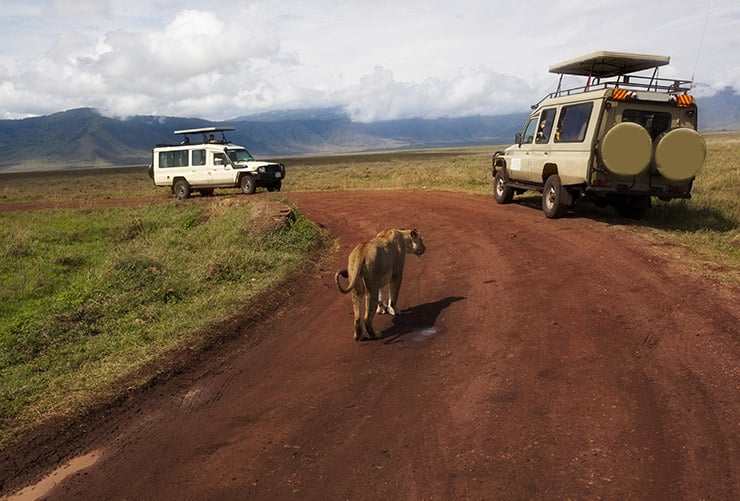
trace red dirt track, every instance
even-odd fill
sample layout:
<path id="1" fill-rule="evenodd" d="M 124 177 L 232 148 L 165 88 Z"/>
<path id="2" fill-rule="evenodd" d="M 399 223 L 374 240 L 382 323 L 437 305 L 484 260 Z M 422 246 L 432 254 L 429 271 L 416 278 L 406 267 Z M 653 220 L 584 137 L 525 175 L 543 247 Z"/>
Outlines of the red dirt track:
<path id="1" fill-rule="evenodd" d="M 297 192 L 284 194 L 308 217 L 337 239 L 338 251 L 318 273 L 305 277 L 284 299 L 290 306 L 278 315 L 251 326 L 217 355 L 150 389 L 146 398 L 115 408 L 88 429 L 81 452 L 100 451 L 98 462 L 60 482 L 47 499 L 596 499 L 740 499 L 740 291 L 686 273 L 670 250 L 577 214 L 558 220 L 547 220 L 540 211 L 517 203 L 499 207 L 490 196 L 421 191 Z M 351 299 L 337 291 L 332 274 L 345 265 L 352 246 L 387 227 L 419 227 L 427 250 L 423 257 L 408 256 L 399 301 L 400 317 L 376 316 L 375 327 L 383 339 L 359 342 L 353 341 Z"/>

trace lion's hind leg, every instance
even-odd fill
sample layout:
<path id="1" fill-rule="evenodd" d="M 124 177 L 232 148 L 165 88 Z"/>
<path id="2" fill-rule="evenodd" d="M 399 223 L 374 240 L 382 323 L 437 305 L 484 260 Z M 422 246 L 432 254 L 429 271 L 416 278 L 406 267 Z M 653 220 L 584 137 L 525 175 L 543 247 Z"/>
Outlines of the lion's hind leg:
<path id="1" fill-rule="evenodd" d="M 378 300 L 379 290 L 372 290 L 368 288 L 365 295 L 365 300 L 364 323 L 366 332 L 371 339 L 378 337 L 374 329 L 372 324 L 374 316 L 378 307 Z"/>
<path id="2" fill-rule="evenodd" d="M 361 292 L 354 289 L 352 291 L 352 299 L 354 314 L 354 332 L 353 336 L 356 341 L 359 341 L 362 337 L 363 331 L 363 327 L 361 311 L 361 306 L 362 298 L 364 291 Z"/>

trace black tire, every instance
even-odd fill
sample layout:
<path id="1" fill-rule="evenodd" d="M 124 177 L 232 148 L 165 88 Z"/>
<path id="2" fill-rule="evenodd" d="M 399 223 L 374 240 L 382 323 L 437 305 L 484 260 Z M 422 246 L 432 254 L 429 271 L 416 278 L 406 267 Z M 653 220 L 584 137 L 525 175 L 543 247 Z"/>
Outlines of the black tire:
<path id="1" fill-rule="evenodd" d="M 269 192 L 280 191 L 281 189 L 281 181 L 276 181 L 276 182 L 268 186 L 267 188 Z"/>
<path id="2" fill-rule="evenodd" d="M 253 176 L 249 174 L 245 174 L 242 178 L 240 182 L 240 186 L 243 193 L 247 195 L 255 194 L 256 189 L 256 184 L 255 180 Z"/>
<path id="3" fill-rule="evenodd" d="M 504 169 L 500 168 L 497 172 L 494 178 L 493 193 L 495 199 L 498 204 L 508 204 L 513 200 L 514 190 L 505 184 L 505 178 Z"/>
<path id="4" fill-rule="evenodd" d="M 191 193 L 191 189 L 189 184 L 186 180 L 182 179 L 178 179 L 174 184 L 172 190 L 175 197 L 181 200 L 189 199 Z"/>
<path id="5" fill-rule="evenodd" d="M 546 217 L 554 219 L 563 217 L 567 211 L 568 207 L 565 201 L 568 197 L 565 191 L 558 176 L 553 174 L 548 177 L 545 183 L 542 198 L 542 208 Z"/>

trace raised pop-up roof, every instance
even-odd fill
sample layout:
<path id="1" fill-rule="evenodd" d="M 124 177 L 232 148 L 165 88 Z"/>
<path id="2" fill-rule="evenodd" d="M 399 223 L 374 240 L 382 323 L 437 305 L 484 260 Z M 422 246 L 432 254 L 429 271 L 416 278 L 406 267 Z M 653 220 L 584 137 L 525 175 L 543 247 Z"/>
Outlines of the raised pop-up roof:
<path id="1" fill-rule="evenodd" d="M 204 134 L 216 132 L 231 131 L 235 130 L 234 127 L 226 126 L 221 126 L 217 127 L 209 127 L 193 129 L 179 130 L 175 130 L 173 134 L 196 134 L 200 133 Z"/>
<path id="2" fill-rule="evenodd" d="M 550 66 L 549 71 L 560 75 L 556 91 L 546 96 L 538 103 L 532 106 L 534 110 L 545 99 L 572 95 L 591 91 L 615 88 L 672 95 L 687 94 L 691 88 L 692 80 L 658 78 L 658 69 L 670 63 L 670 56 L 651 55 L 604 51 L 599 51 L 572 59 Z M 563 79 L 565 75 L 583 76 L 588 78 L 586 85 L 567 89 L 562 88 Z M 652 76 L 632 75 L 643 70 L 652 70 Z"/>
<path id="3" fill-rule="evenodd" d="M 655 68 L 669 64 L 670 57 L 666 56 L 600 51 L 549 66 L 549 72 L 559 74 L 586 76 L 601 78 L 617 76 Z"/>

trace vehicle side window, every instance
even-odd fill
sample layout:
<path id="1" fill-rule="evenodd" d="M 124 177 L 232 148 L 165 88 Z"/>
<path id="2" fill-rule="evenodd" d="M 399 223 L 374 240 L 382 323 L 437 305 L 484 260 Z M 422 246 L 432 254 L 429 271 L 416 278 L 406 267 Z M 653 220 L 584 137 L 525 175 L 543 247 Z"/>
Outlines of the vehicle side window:
<path id="1" fill-rule="evenodd" d="M 206 164 L 206 154 L 205 150 L 192 150 L 192 166 L 201 166 Z"/>
<path id="2" fill-rule="evenodd" d="M 226 159 L 226 155 L 223 153 L 214 153 L 214 165 L 227 165 L 228 161 Z"/>
<path id="3" fill-rule="evenodd" d="M 522 137 L 521 144 L 527 144 L 532 143 L 535 137 L 537 126 L 540 117 L 534 117 L 530 119 L 527 125 L 524 133 Z"/>
<path id="4" fill-rule="evenodd" d="M 540 119 L 537 133 L 536 138 L 536 143 L 540 144 L 549 142 L 550 137 L 553 127 L 556 109 L 552 108 L 543 111 Z"/>
<path id="5" fill-rule="evenodd" d="M 671 123 L 671 115 L 670 113 L 641 110 L 625 110 L 622 115 L 622 122 L 635 122 L 647 129 L 653 139 L 654 139 L 662 133 L 670 129 Z"/>
<path id="6" fill-rule="evenodd" d="M 586 131 L 593 106 L 593 102 L 589 102 L 568 106 L 564 106 L 561 110 L 560 117 L 558 121 L 555 142 L 584 142 Z"/>
<path id="7" fill-rule="evenodd" d="M 159 153 L 159 168 L 184 167 L 188 166 L 189 157 L 188 150 L 179 150 L 175 151 L 164 151 Z"/>

